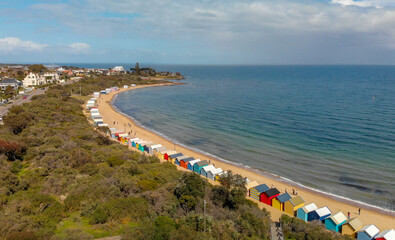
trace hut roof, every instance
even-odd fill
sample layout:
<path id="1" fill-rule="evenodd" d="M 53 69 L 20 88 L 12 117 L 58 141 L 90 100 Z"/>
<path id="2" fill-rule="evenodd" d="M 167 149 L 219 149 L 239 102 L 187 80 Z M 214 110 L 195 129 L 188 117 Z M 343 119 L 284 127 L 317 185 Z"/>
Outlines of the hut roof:
<path id="1" fill-rule="evenodd" d="M 221 173 L 224 171 L 220 168 L 215 168 L 209 171 L 214 175 L 216 175 Z"/>
<path id="2" fill-rule="evenodd" d="M 181 153 L 176 153 L 174 154 L 169 155 L 169 157 L 174 158 L 179 157 L 184 155 Z"/>
<path id="3" fill-rule="evenodd" d="M 347 220 L 346 216 L 340 211 L 336 213 L 329 217 L 336 225 L 338 225 L 342 223 Z"/>
<path id="4" fill-rule="evenodd" d="M 192 166 L 196 163 L 202 161 L 199 159 L 194 159 L 196 160 L 189 161 L 188 165 L 189 164 L 193 165 Z"/>
<path id="5" fill-rule="evenodd" d="M 371 238 L 372 238 L 380 232 L 380 231 L 375 225 L 371 224 L 369 225 L 367 225 L 362 228 L 359 232 L 364 232 Z"/>
<path id="6" fill-rule="evenodd" d="M 266 184 L 263 184 L 253 187 L 254 188 L 259 192 L 261 193 L 264 192 L 268 191 L 270 189 Z"/>
<path id="7" fill-rule="evenodd" d="M 181 160 L 185 162 L 183 163 L 186 163 L 195 159 L 194 157 L 189 157 Z"/>
<path id="8" fill-rule="evenodd" d="M 159 147 L 154 149 L 157 150 L 155 151 L 159 152 L 167 150 L 166 147 Z"/>
<path id="9" fill-rule="evenodd" d="M 281 203 L 283 203 L 291 199 L 292 197 L 287 193 L 286 193 L 279 195 L 277 198 Z"/>
<path id="10" fill-rule="evenodd" d="M 171 155 L 176 153 L 176 151 L 172 150 L 165 150 L 160 153 L 165 154 Z"/>
<path id="11" fill-rule="evenodd" d="M 309 204 L 303 207 L 303 210 L 307 213 L 315 210 L 319 208 L 314 204 L 316 203 L 312 203 L 310 204 Z"/>
<path id="12" fill-rule="evenodd" d="M 180 161 L 184 159 L 189 158 L 188 156 L 179 156 L 181 157 L 176 157 L 177 160 Z"/>
<path id="13" fill-rule="evenodd" d="M 363 224 L 359 219 L 355 217 L 355 218 L 352 219 L 347 222 L 347 224 L 348 224 L 355 230 L 356 230 L 360 229 L 363 225 Z"/>
<path id="14" fill-rule="evenodd" d="M 290 198 L 290 202 L 293 206 L 297 206 L 301 204 L 305 203 L 305 202 L 301 196 L 299 196 L 292 198 L 291 200 Z"/>
<path id="15" fill-rule="evenodd" d="M 378 235 L 377 234 L 376 239 L 379 238 L 383 238 L 387 240 L 391 240 L 395 239 L 395 231 L 392 229 L 388 230 L 386 230 L 382 232 Z"/>
<path id="16" fill-rule="evenodd" d="M 199 167 L 201 167 L 209 164 L 210 163 L 205 160 L 202 161 L 200 161 L 196 163 Z"/>
<path id="17" fill-rule="evenodd" d="M 318 215 L 318 216 L 322 217 L 323 216 L 327 216 L 325 215 L 331 214 L 331 212 L 328 207 L 322 207 L 320 208 L 316 210 L 315 210 Z"/>
<path id="18" fill-rule="evenodd" d="M 154 149 L 162 147 L 164 147 L 160 144 L 154 144 L 156 145 L 149 146 L 153 149 Z"/>
<path id="19" fill-rule="evenodd" d="M 131 138 L 133 139 L 129 139 L 129 141 L 136 141 L 140 139 L 138 138 Z"/>
<path id="20" fill-rule="evenodd" d="M 272 188 L 270 189 L 265 192 L 268 197 L 272 197 L 280 193 L 276 188 Z"/>
<path id="21" fill-rule="evenodd" d="M 215 166 L 213 165 L 210 165 L 203 167 L 204 171 L 206 171 L 207 172 L 215 169 Z"/>

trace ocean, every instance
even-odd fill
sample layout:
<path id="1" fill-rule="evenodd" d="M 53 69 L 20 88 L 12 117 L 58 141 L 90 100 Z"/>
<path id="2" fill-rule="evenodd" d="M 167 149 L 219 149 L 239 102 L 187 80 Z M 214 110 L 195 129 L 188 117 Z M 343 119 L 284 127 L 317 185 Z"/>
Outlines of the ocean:
<path id="1" fill-rule="evenodd" d="M 142 125 L 182 144 L 238 164 L 278 175 L 309 188 L 394 211 L 395 207 L 395 66 L 202 66 L 169 65 L 165 66 L 153 66 L 158 69 L 181 72 L 186 78 L 183 85 L 150 88 L 120 93 L 113 104 L 124 113 L 132 117 Z"/>

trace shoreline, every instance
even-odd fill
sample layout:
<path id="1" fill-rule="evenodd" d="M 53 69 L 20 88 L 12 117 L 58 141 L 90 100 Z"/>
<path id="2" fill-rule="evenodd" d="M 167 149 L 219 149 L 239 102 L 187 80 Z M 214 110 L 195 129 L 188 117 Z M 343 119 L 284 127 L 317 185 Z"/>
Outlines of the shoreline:
<path id="1" fill-rule="evenodd" d="M 346 215 L 349 211 L 352 217 L 358 217 L 365 225 L 370 224 L 374 224 L 382 230 L 393 228 L 395 225 L 395 212 L 390 210 L 382 209 L 378 207 L 344 197 L 324 192 L 317 189 L 310 188 L 286 178 L 265 171 L 229 161 L 195 148 L 184 145 L 158 132 L 143 126 L 132 117 L 119 110 L 113 103 L 116 99 L 119 93 L 136 89 L 149 87 L 178 85 L 184 83 L 163 83 L 165 84 L 144 85 L 126 89 L 121 89 L 116 92 L 112 92 L 107 95 L 101 95 L 98 101 L 99 110 L 102 115 L 105 122 L 108 123 L 119 122 L 115 127 L 121 130 L 127 129 L 127 131 L 132 130 L 133 134 L 141 139 L 149 140 L 162 145 L 171 150 L 175 147 L 177 151 L 196 158 L 205 159 L 210 160 L 212 164 L 225 170 L 230 170 L 247 178 L 251 181 L 256 181 L 260 184 L 264 183 L 269 186 L 272 185 L 277 188 L 283 193 L 287 188 L 289 193 L 293 188 L 298 191 L 298 195 L 303 197 L 307 204 L 312 202 L 316 203 L 319 207 L 328 206 L 332 212 L 343 211 Z M 268 211 L 272 212 L 272 216 L 279 215 L 279 210 L 267 205 L 263 205 Z M 356 214 L 361 207 L 361 215 Z M 131 124 L 130 128 L 127 123 Z"/>

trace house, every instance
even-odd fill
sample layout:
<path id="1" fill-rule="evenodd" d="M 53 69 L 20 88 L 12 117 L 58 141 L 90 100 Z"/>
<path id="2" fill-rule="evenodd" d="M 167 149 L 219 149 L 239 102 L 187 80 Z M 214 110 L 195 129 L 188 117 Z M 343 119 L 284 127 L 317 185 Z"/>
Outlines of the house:
<path id="1" fill-rule="evenodd" d="M 199 174 L 200 174 L 201 169 L 204 167 L 209 165 L 209 162 L 205 160 L 201 161 L 200 161 L 194 164 L 193 169 L 193 171 Z"/>
<path id="2" fill-rule="evenodd" d="M 207 177 L 207 173 L 210 171 L 215 169 L 215 166 L 213 165 L 209 165 L 205 166 L 201 169 L 200 174 L 201 175 L 205 177 Z"/>
<path id="3" fill-rule="evenodd" d="M 250 188 L 249 193 L 250 197 L 258 201 L 260 201 L 260 195 L 264 192 L 265 192 L 270 189 L 266 184 L 260 184 L 262 185 L 258 185 Z"/>
<path id="4" fill-rule="evenodd" d="M 175 161 L 174 163 L 179 166 L 180 166 L 180 162 L 182 159 L 186 159 L 190 157 L 187 156 L 179 156 L 181 157 L 177 157 L 176 156 Z"/>
<path id="5" fill-rule="evenodd" d="M 215 180 L 215 177 L 218 176 L 218 175 L 223 173 L 223 170 L 220 168 L 216 168 L 207 172 L 207 178 L 212 179 L 210 180 Z"/>
<path id="6" fill-rule="evenodd" d="M 349 220 L 344 224 L 342 225 L 341 229 L 341 233 L 344 235 L 349 235 L 353 237 L 355 237 L 357 232 L 358 231 L 362 228 L 363 224 L 359 219 L 355 217 Z"/>
<path id="7" fill-rule="evenodd" d="M 336 232 L 340 232 L 341 228 L 342 225 L 347 221 L 347 217 L 340 211 L 341 212 L 338 212 L 325 219 L 325 225 L 327 229 Z"/>
<path id="8" fill-rule="evenodd" d="M 277 188 L 272 188 L 260 194 L 260 202 L 266 203 L 267 204 L 271 206 L 272 206 L 272 199 L 280 195 L 280 193 Z"/>
<path id="9" fill-rule="evenodd" d="M 301 196 L 296 196 L 298 197 L 295 197 L 286 202 L 285 201 L 284 207 L 284 211 L 292 215 L 292 216 L 296 216 L 296 211 L 300 208 L 304 206 L 305 202 Z"/>
<path id="10" fill-rule="evenodd" d="M 175 163 L 175 159 L 178 157 L 180 157 L 184 155 L 181 153 L 176 153 L 168 156 L 168 161 L 174 164 Z"/>
<path id="11" fill-rule="evenodd" d="M 196 163 L 202 161 L 199 159 L 194 159 L 196 160 L 189 161 L 187 167 L 187 169 L 193 171 L 194 167 L 194 166 Z"/>
<path id="12" fill-rule="evenodd" d="M 192 157 L 190 157 L 188 158 L 182 159 L 180 162 L 180 166 L 187 169 L 188 167 L 188 162 L 196 159 Z"/>
<path id="13" fill-rule="evenodd" d="M 395 240 L 395 231 L 392 229 L 388 230 L 386 230 L 377 235 L 375 239 L 378 240 Z"/>
<path id="14" fill-rule="evenodd" d="M 318 220 L 322 222 L 331 215 L 331 211 L 330 210 L 328 207 L 322 207 L 320 208 L 315 210 L 309 213 L 308 214 L 308 221 L 311 221 Z"/>
<path id="15" fill-rule="evenodd" d="M 123 66 L 116 66 L 111 70 L 119 72 L 124 72 L 125 71 Z"/>
<path id="16" fill-rule="evenodd" d="M 46 73 L 42 75 L 31 73 L 30 73 L 24 78 L 23 83 L 23 85 L 24 87 L 35 86 L 43 85 L 53 83 L 59 82 L 60 78 L 59 74 L 55 73 Z"/>
<path id="17" fill-rule="evenodd" d="M 11 87 L 13 90 L 17 90 L 21 85 L 22 87 L 22 83 L 18 80 L 10 78 L 6 78 L 8 79 L 5 79 L 1 81 L 0 82 L 0 90 L 4 92 L 7 88 L 7 87 Z"/>
<path id="18" fill-rule="evenodd" d="M 301 208 L 297 209 L 297 215 L 296 215 L 297 217 L 306 221 L 308 221 L 308 213 L 309 213 L 319 208 L 313 203 L 312 203 L 310 204 L 309 204 Z"/>
<path id="19" fill-rule="evenodd" d="M 367 225 L 360 229 L 357 234 L 357 239 L 360 240 L 371 240 L 375 238 L 378 235 L 380 231 L 375 225 L 371 224 L 369 225 Z"/>
<path id="20" fill-rule="evenodd" d="M 285 202 L 289 201 L 292 198 L 290 194 L 286 193 L 285 193 L 273 198 L 272 202 L 272 206 L 275 208 L 280 209 L 278 210 L 284 211 L 284 206 Z"/>

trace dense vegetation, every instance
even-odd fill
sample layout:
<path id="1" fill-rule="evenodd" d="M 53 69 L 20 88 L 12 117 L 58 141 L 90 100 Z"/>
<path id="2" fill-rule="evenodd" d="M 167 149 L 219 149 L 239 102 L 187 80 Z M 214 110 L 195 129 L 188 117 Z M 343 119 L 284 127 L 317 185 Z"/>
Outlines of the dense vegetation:
<path id="1" fill-rule="evenodd" d="M 219 186 L 213 186 L 196 174 L 177 171 L 174 165 L 167 163 L 160 164 L 157 158 L 130 151 L 127 147 L 116 143 L 94 130 L 83 114 L 81 106 L 92 92 L 115 85 L 152 83 L 130 76 L 119 76 L 84 79 L 80 82 L 64 86 L 54 85 L 43 95 L 37 96 L 29 103 L 12 108 L 4 120 L 4 125 L 0 130 L 0 239 L 90 239 L 113 235 L 120 235 L 125 239 L 269 239 L 270 215 L 264 210 L 259 210 L 255 204 L 245 199 L 244 179 L 240 176 L 230 173 L 223 177 Z M 298 231 L 292 238 L 301 239 Z M 82 96 L 70 94 L 80 92 L 81 86 Z M 285 228 L 292 233 L 295 229 Z M 302 239 L 321 239 L 318 237 Z M 325 233 L 329 238 L 333 235 Z"/>

